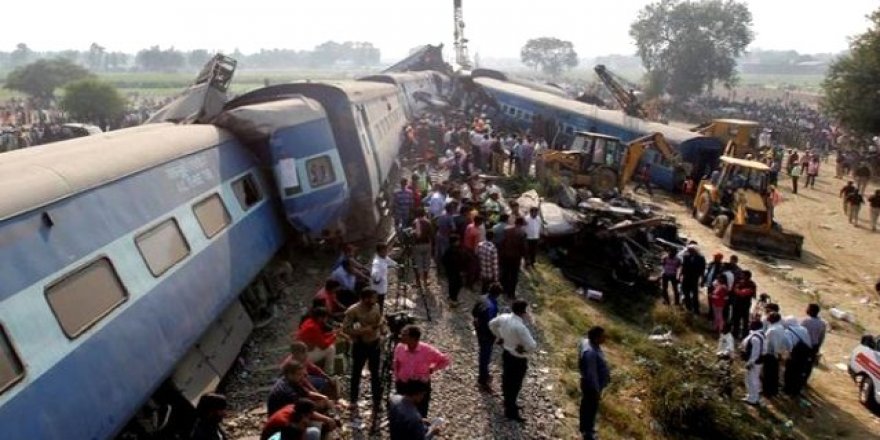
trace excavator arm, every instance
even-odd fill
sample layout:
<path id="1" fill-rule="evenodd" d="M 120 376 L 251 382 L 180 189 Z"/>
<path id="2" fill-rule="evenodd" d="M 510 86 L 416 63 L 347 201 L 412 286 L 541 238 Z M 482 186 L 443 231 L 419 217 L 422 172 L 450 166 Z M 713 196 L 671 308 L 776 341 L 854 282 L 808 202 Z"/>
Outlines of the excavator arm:
<path id="1" fill-rule="evenodd" d="M 601 64 L 594 67 L 594 71 L 603 83 L 609 90 L 616 101 L 627 115 L 644 119 L 648 119 L 648 114 L 636 97 L 632 90 L 627 90 L 619 80 L 614 78 L 614 74 Z"/>
<path id="2" fill-rule="evenodd" d="M 638 165 L 645 151 L 649 148 L 654 148 L 667 160 L 673 163 L 680 162 L 679 158 L 677 154 L 672 148 L 661 133 L 655 131 L 655 133 L 638 138 L 628 143 L 627 147 L 622 159 L 619 176 L 619 189 L 622 191 L 626 184 L 630 182 L 638 167 Z"/>

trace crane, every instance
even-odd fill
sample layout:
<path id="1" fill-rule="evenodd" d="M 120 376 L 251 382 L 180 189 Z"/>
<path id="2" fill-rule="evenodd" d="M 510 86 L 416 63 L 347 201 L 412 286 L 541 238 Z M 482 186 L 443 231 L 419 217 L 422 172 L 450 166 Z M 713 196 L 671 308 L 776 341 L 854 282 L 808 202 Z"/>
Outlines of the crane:
<path id="1" fill-rule="evenodd" d="M 644 119 L 648 119 L 648 113 L 641 104 L 635 94 L 635 88 L 624 79 L 613 73 L 604 66 L 600 64 L 595 66 L 594 70 L 599 78 L 609 90 L 624 112 L 628 115 Z M 631 87 L 626 88 L 624 84 Z"/>
<path id="2" fill-rule="evenodd" d="M 454 6 L 454 37 L 455 59 L 456 64 L 462 69 L 469 70 L 473 68 L 469 58 L 467 44 L 468 40 L 464 36 L 464 25 L 462 9 L 462 0 L 453 0 Z"/>

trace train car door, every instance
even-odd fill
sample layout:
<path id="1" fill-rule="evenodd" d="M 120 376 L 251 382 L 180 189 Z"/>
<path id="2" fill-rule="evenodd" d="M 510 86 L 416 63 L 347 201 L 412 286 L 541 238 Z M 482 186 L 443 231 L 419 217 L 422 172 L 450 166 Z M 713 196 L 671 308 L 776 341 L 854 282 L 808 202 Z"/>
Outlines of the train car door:
<path id="1" fill-rule="evenodd" d="M 371 194 L 377 195 L 382 185 L 382 174 L 374 140 L 369 128 L 369 119 L 364 105 L 359 103 L 356 107 L 356 115 L 355 119 L 360 139 L 363 146 L 365 161 L 367 165 L 370 176 Z"/>

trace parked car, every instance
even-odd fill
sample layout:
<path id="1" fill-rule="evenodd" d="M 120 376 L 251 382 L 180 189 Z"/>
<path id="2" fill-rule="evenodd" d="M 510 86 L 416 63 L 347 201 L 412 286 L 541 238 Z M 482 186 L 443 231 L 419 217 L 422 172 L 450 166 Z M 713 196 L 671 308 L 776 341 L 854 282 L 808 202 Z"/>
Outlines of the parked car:
<path id="1" fill-rule="evenodd" d="M 861 343 L 853 349 L 850 356 L 848 370 L 854 381 L 858 384 L 859 395 L 859 400 L 863 405 L 872 410 L 878 410 L 880 399 L 880 350 L 880 337 L 866 335 L 861 338 Z"/>

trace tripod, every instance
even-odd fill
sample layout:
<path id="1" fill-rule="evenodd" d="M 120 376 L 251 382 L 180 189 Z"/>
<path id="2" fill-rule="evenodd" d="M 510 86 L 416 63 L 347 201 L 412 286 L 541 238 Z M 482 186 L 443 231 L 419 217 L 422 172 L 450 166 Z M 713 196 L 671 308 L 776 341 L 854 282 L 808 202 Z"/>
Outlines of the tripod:
<path id="1" fill-rule="evenodd" d="M 427 321 L 432 321 L 431 313 L 424 285 L 418 281 L 418 277 L 415 271 L 418 270 L 415 266 L 413 255 L 413 244 L 411 240 L 412 234 L 412 228 L 400 229 L 400 234 L 401 254 L 399 258 L 399 264 L 397 272 L 397 289 L 394 307 L 395 312 L 400 309 L 400 305 L 401 297 L 405 297 L 409 288 L 409 275 L 411 271 L 416 276 L 417 282 L 417 292 L 422 299 Z"/>

